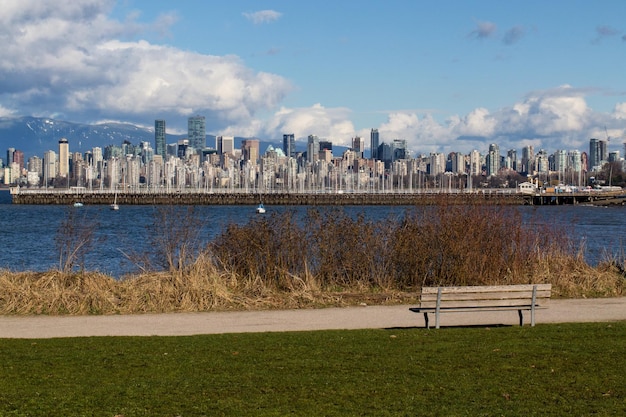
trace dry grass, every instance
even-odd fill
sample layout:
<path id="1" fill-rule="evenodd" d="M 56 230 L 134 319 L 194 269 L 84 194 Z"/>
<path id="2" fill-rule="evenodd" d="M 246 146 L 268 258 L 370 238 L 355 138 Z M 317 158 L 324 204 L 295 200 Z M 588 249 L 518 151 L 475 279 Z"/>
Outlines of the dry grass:
<path id="1" fill-rule="evenodd" d="M 196 245 L 197 219 L 179 219 L 155 242 L 163 263 L 160 269 L 142 268 L 143 272 L 117 280 L 103 274 L 63 270 L 40 273 L 0 271 L 0 314 L 127 314 L 132 313 L 292 308 L 414 302 L 421 285 L 475 285 L 533 283 L 552 283 L 554 297 L 605 297 L 622 295 L 625 281 L 624 264 L 613 259 L 593 268 L 584 261 L 581 250 L 562 238 L 564 233 L 524 224 L 511 207 L 442 205 L 417 208 L 398 218 L 375 220 L 350 216 L 341 210 L 311 210 L 301 219 L 290 213 L 258 217 L 246 225 L 229 225 L 206 249 Z"/>

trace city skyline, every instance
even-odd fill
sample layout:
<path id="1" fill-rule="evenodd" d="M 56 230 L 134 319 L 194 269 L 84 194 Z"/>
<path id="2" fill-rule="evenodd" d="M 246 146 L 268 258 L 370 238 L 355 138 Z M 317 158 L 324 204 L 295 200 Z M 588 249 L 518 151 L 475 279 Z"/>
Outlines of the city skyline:
<path id="1" fill-rule="evenodd" d="M 262 5 L 249 1 L 168 4 L 143 0 L 79 0 L 69 3 L 12 1 L 0 11 L 7 47 L 0 61 L 0 117 L 32 116 L 58 118 L 84 123 L 117 121 L 152 127 L 155 119 L 167 120 L 169 130 L 178 134 L 186 131 L 188 117 L 202 114 L 212 135 L 280 140 L 283 134 L 293 134 L 299 142 L 312 134 L 349 148 L 354 137 L 368 138 L 372 127 L 386 140 L 406 139 L 408 148 L 417 152 L 470 152 L 498 142 L 502 149 L 531 145 L 536 149 L 584 149 L 589 138 L 610 139 L 612 147 L 626 138 L 626 90 L 623 75 L 626 28 L 621 18 L 626 12 L 626 3 L 618 0 L 604 0 L 600 4 L 559 0 L 544 2 L 535 0 L 503 6 L 499 1 L 427 2 L 404 0 L 361 2 L 357 8 L 350 2 L 291 2 L 276 0 Z M 322 30 L 306 30 L 315 21 Z"/>

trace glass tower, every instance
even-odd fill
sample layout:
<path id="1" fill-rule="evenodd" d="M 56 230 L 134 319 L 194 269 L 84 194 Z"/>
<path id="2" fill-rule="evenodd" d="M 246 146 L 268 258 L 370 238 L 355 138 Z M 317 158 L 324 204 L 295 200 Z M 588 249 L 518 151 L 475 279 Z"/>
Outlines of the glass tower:
<path id="1" fill-rule="evenodd" d="M 375 160 L 380 159 L 378 154 L 379 140 L 379 134 L 378 129 L 371 129 L 370 141 L 371 159 Z"/>
<path id="2" fill-rule="evenodd" d="M 155 120 L 155 154 L 161 156 L 165 161 L 166 153 L 166 125 L 165 120 Z"/>
<path id="3" fill-rule="evenodd" d="M 188 135 L 189 145 L 197 151 L 199 151 L 206 147 L 206 122 L 204 116 L 196 116 L 188 118 Z"/>
<path id="4" fill-rule="evenodd" d="M 295 146 L 295 136 L 292 132 L 292 134 L 283 134 L 283 150 L 286 156 L 289 157 L 295 157 L 296 153 Z"/>

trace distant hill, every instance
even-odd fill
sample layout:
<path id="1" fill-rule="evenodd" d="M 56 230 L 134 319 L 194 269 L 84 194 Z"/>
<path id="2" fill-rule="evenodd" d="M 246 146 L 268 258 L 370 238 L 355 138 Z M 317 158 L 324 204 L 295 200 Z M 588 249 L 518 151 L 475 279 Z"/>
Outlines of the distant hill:
<path id="1" fill-rule="evenodd" d="M 42 157 L 45 152 L 49 150 L 58 151 L 58 141 L 62 138 L 68 139 L 71 152 L 85 152 L 95 147 L 105 148 L 110 145 L 120 146 L 125 140 L 137 146 L 141 142 L 150 142 L 154 148 L 154 130 L 124 123 L 82 124 L 46 118 L 27 117 L 11 118 L 0 118 L 0 157 L 6 160 L 6 150 L 11 147 L 24 152 L 26 158 L 37 156 Z M 260 152 L 264 153 L 269 145 L 282 148 L 281 140 L 274 141 L 260 139 Z M 187 136 L 167 134 L 166 140 L 169 145 Z M 215 135 L 207 135 L 207 146 L 215 148 Z M 239 149 L 244 138 L 235 137 L 235 147 Z M 304 151 L 306 146 L 303 142 L 296 142 L 296 149 Z M 334 155 L 340 155 L 346 148 L 337 146 Z"/>

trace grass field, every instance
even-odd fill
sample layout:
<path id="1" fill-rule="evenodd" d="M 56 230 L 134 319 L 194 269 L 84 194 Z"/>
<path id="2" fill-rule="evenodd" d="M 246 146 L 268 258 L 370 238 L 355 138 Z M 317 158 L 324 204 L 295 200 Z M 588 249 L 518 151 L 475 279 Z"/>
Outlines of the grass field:
<path id="1" fill-rule="evenodd" d="M 626 322 L 582 324 L 542 324 L 535 327 L 449 328 L 440 330 L 406 329 L 237 334 L 184 337 L 105 337 L 31 340 L 0 339 L 0 416 L 7 416 L 285 416 L 418 416 L 605 416 L 626 415 Z"/>

